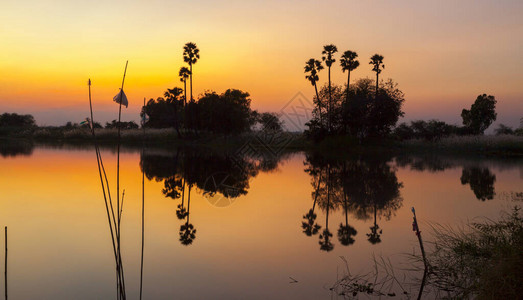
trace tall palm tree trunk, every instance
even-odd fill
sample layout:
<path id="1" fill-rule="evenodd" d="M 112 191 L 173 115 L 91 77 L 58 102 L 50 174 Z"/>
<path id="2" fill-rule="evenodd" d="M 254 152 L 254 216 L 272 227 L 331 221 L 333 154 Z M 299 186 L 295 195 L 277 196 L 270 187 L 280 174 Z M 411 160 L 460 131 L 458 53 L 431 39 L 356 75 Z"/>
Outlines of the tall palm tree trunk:
<path id="1" fill-rule="evenodd" d="M 320 176 L 319 174 L 318 184 L 316 189 L 315 196 L 313 204 L 312 212 L 314 212 L 315 206 L 316 205 L 319 192 L 319 188 L 321 183 L 321 169 L 320 172 Z"/>
<path id="2" fill-rule="evenodd" d="M 348 71 L 348 76 L 347 85 L 345 105 L 345 109 L 347 109 L 349 102 L 349 95 L 350 77 L 350 68 Z M 345 120 L 344 123 L 344 129 L 346 135 L 348 132 L 348 128 L 347 120 Z"/>
<path id="3" fill-rule="evenodd" d="M 189 224 L 190 210 L 190 200 L 191 190 L 192 184 L 189 184 L 188 197 L 187 216 L 187 220 L 186 224 Z"/>
<path id="4" fill-rule="evenodd" d="M 375 228 L 377 224 L 377 206 L 375 202 L 374 204 L 374 224 Z"/>
<path id="5" fill-rule="evenodd" d="M 316 95 L 318 102 L 319 113 L 320 119 L 320 124 L 323 128 L 322 111 L 322 105 L 321 100 L 320 100 L 318 91 L 316 83 L 314 83 L 314 87 L 315 89 Z"/>
<path id="6" fill-rule="evenodd" d="M 378 90 L 379 84 L 378 86 L 379 82 L 379 75 L 377 72 L 376 77 L 376 92 L 375 90 L 376 94 L 376 100 L 378 97 Z"/>
<path id="7" fill-rule="evenodd" d="M 327 184 L 327 204 L 326 221 L 326 229 L 328 232 L 328 220 L 329 216 L 330 200 L 330 164 L 328 167 L 327 173 L 328 171 Z"/>
<path id="8" fill-rule="evenodd" d="M 178 109 L 177 104 L 175 99 L 174 101 L 174 123 L 178 138 L 181 138 L 181 134 L 179 128 L 179 123 L 180 123 L 178 119 Z"/>
<path id="9" fill-rule="evenodd" d="M 190 64 L 190 93 L 191 99 L 190 99 L 192 102 L 193 98 L 193 88 L 192 90 L 193 83 L 192 76 L 193 78 L 192 69 L 192 64 Z"/>
<path id="10" fill-rule="evenodd" d="M 184 125 L 186 131 L 187 129 L 187 94 L 186 79 L 184 79 Z"/>
<path id="11" fill-rule="evenodd" d="M 327 116 L 328 114 L 328 127 L 330 133 L 332 130 L 332 115 L 331 117 L 332 109 L 332 100 L 331 81 L 331 67 L 329 66 L 328 74 L 329 88 L 329 96 L 328 111 Z"/>

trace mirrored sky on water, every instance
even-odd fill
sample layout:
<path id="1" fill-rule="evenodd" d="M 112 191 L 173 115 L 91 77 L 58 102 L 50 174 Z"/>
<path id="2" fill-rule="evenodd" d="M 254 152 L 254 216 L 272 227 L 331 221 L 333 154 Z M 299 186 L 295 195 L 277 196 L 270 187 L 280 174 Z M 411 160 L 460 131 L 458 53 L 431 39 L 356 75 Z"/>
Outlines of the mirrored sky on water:
<path id="1" fill-rule="evenodd" d="M 515 203 L 509 195 L 522 190 L 523 162 L 438 157 L 429 159 L 397 157 L 386 162 L 386 172 L 401 182 L 399 206 L 391 211 L 390 218 L 379 212 L 376 221 L 382 231 L 379 244 L 371 244 L 366 237 L 375 221 L 373 213 L 364 218 L 349 210 L 348 222 L 357 232 L 352 245 L 343 246 L 337 238 L 338 225 L 346 223 L 343 205 L 329 210 L 328 223 L 332 236 L 333 250 L 328 252 L 320 250 L 319 235 L 306 236 L 302 228 L 303 217 L 313 206 L 314 178 L 305 171 L 306 154 L 296 153 L 284 158 L 275 169 L 259 172 L 248 180 L 247 194 L 237 197 L 228 207 L 215 207 L 195 184 L 191 192 L 190 221 L 196 229 L 196 237 L 191 245 L 185 246 L 179 242 L 179 230 L 184 221 L 177 218 L 176 211 L 181 200 L 164 196 L 164 180 L 146 179 L 144 298 L 223 299 L 326 299 L 331 297 L 329 288 L 343 272 L 345 266 L 340 256 L 347 258 L 352 272 L 365 271 L 372 265 L 372 255 L 382 255 L 399 264 L 404 262 L 402 255 L 417 250 L 417 240 L 411 228 L 412 216 L 410 207 L 415 206 L 423 236 L 430 240 L 428 226 L 432 223 L 457 225 L 483 218 L 498 218 L 501 210 L 509 210 Z M 81 299 L 108 298 L 115 295 L 115 279 L 110 236 L 97 171 L 95 154 L 90 148 L 82 150 L 35 147 L 31 155 L 0 156 L 0 226 L 9 226 L 9 292 L 12 299 L 37 298 L 44 299 L 69 298 Z M 122 231 L 122 250 L 129 297 L 137 298 L 139 288 L 141 183 L 140 152 L 131 150 L 121 154 L 121 184 L 125 191 Z M 111 181 L 115 172 L 115 154 L 109 150 L 103 150 L 105 164 Z M 317 204 L 315 211 L 321 231 L 326 228 L 327 211 L 324 204 Z M 492 200 L 480 200 L 476 195 L 490 195 L 492 190 L 477 190 L 476 182 L 494 187 Z M 373 164 L 362 161 L 350 165 L 373 170 Z M 298 283 L 290 283 L 290 277 L 296 279 Z"/>

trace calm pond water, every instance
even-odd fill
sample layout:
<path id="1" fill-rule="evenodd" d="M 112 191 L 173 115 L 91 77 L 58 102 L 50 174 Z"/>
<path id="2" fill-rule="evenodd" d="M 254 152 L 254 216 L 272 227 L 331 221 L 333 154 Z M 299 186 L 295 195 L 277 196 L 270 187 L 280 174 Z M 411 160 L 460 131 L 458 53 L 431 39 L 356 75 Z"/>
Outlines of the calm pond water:
<path id="1" fill-rule="evenodd" d="M 411 207 L 415 207 L 424 239 L 430 240 L 429 225 L 435 223 L 457 225 L 486 218 L 496 219 L 515 204 L 514 194 L 523 190 L 523 160 L 435 156 L 384 156 L 375 154 L 344 159 L 329 159 L 316 154 L 295 153 L 276 158 L 243 157 L 236 155 L 214 154 L 209 151 L 149 149 L 142 156 L 141 149 L 123 149 L 121 156 L 121 185 L 125 192 L 122 222 L 122 252 L 128 299 L 139 299 L 141 235 L 141 179 L 145 171 L 145 242 L 143 292 L 145 299 L 335 299 L 342 298 L 328 289 L 347 272 L 345 258 L 352 274 L 367 272 L 374 267 L 373 256 L 385 257 L 400 269 L 408 267 L 404 254 L 419 251 L 418 241 L 412 230 Z M 111 299 L 116 297 L 114 257 L 93 147 L 72 147 L 22 146 L 0 147 L 0 227 L 9 226 L 8 288 L 10 299 Z M 102 153 L 113 190 L 116 176 L 116 155 L 114 149 L 103 148 Z M 418 287 L 414 285 L 410 291 L 415 299 Z"/>

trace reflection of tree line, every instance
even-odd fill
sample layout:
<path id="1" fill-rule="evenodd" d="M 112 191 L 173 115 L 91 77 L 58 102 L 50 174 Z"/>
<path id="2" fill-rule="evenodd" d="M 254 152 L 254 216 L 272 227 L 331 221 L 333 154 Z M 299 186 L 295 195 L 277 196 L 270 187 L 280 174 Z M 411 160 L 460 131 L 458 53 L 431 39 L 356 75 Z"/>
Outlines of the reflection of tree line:
<path id="1" fill-rule="evenodd" d="M 346 246 L 354 243 L 357 232 L 349 223 L 349 212 L 358 219 L 365 220 L 373 218 L 374 222 L 367 234 L 367 240 L 373 244 L 381 242 L 382 231 L 378 224 L 378 217 L 390 218 L 394 212 L 402 206 L 402 200 L 399 190 L 402 186 L 395 174 L 395 170 L 387 163 L 389 159 L 373 158 L 362 158 L 342 160 L 338 159 L 328 159 L 318 155 L 307 155 L 305 163 L 307 173 L 311 176 L 313 189 L 312 196 L 313 201 L 312 208 L 304 215 L 302 225 L 303 231 L 308 237 L 319 233 L 320 250 L 330 251 L 335 247 L 331 240 L 333 235 L 329 228 L 329 216 L 331 212 L 342 208 L 345 218 L 345 223 L 340 223 L 337 233 L 338 239 L 341 244 Z M 315 211 L 318 206 L 325 214 L 325 221 L 324 230 L 316 221 L 317 215 Z"/>
<path id="2" fill-rule="evenodd" d="M 179 148 L 172 153 L 164 154 L 144 153 L 141 157 L 140 166 L 149 180 L 164 181 L 164 187 L 161 192 L 167 197 L 181 202 L 177 206 L 176 215 L 178 219 L 186 221 L 180 227 L 179 231 L 181 245 L 191 245 L 196 236 L 196 227 L 190 223 L 191 195 L 195 189 L 203 195 L 212 197 L 218 195 L 228 198 L 235 198 L 248 193 L 249 181 L 252 177 L 257 176 L 260 171 L 267 172 L 276 169 L 280 158 L 259 158 L 255 159 L 236 155 L 221 154 Z"/>
<path id="3" fill-rule="evenodd" d="M 484 201 L 493 199 L 495 195 L 495 190 L 494 185 L 497 177 L 492 173 L 488 167 L 483 167 L 475 165 L 464 165 L 460 179 L 461 184 L 464 185 L 468 184 L 478 200 Z M 426 156 L 422 157 L 408 156 L 399 156 L 395 159 L 397 166 L 404 167 L 410 166 L 412 170 L 435 172 L 443 171 L 450 168 L 457 167 L 457 165 L 447 161 L 442 160 L 440 156 Z"/>
<path id="4" fill-rule="evenodd" d="M 29 141 L 25 140 L 0 140 L 0 156 L 5 157 L 13 157 L 19 155 L 28 156 L 32 155 L 34 147 L 33 143 Z"/>

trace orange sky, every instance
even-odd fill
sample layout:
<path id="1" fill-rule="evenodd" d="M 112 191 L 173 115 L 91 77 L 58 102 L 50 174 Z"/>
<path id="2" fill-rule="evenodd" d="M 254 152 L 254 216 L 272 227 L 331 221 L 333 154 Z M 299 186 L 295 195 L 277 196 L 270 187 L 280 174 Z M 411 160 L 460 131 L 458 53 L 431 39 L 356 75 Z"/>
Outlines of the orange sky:
<path id="1" fill-rule="evenodd" d="M 386 58 L 383 78 L 394 78 L 406 95 L 406 120 L 436 118 L 459 124 L 461 108 L 469 107 L 478 95 L 484 93 L 495 95 L 498 100 L 498 121 L 516 127 L 523 112 L 523 54 L 523 3 L 519 1 L 437 1 L 433 3 L 406 1 L 193 1 L 54 1 L 31 0 L 27 1 L 3 0 L 0 7 L 0 111 L 32 113 L 39 124 L 58 125 L 70 120 L 78 122 L 88 114 L 86 81 L 90 77 L 93 81 L 93 90 L 96 118 L 105 121 L 116 118 L 117 108 L 110 102 L 120 84 L 125 61 L 130 60 L 125 90 L 130 100 L 130 107 L 123 114 L 124 119 L 137 119 L 143 98 L 159 97 L 168 88 L 181 85 L 176 74 L 183 64 L 182 49 L 184 42 L 193 41 L 200 47 L 201 58 L 194 68 L 194 90 L 197 95 L 207 90 L 222 92 L 228 88 L 238 88 L 252 93 L 253 108 L 263 111 L 278 111 L 299 91 L 312 98 L 313 89 L 303 76 L 304 61 L 312 57 L 320 59 L 323 44 L 334 43 L 341 52 L 349 49 L 359 53 L 361 65 L 351 78 L 372 76 L 368 62 L 370 56 L 378 52 Z M 338 66 L 339 56 L 332 72 L 334 82 L 344 83 L 346 77 Z M 322 72 L 319 77 L 322 82 L 326 80 L 327 72 Z"/>

